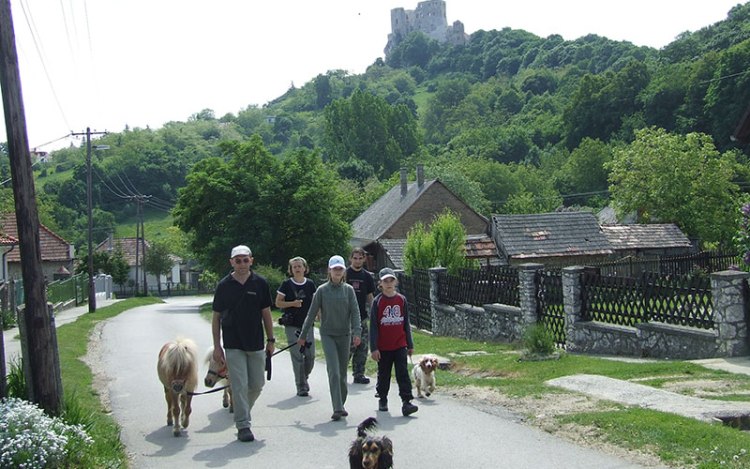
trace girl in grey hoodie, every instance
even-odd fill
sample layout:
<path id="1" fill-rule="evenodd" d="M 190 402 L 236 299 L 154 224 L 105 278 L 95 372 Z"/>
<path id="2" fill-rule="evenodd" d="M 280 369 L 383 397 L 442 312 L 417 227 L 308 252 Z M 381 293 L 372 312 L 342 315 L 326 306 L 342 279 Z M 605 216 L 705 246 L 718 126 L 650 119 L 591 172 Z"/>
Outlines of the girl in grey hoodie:
<path id="1" fill-rule="evenodd" d="M 348 394 L 347 371 L 350 348 L 360 345 L 361 323 L 356 295 L 353 288 L 346 283 L 345 274 L 346 265 L 342 256 L 334 256 L 329 259 L 328 270 L 328 281 L 319 287 L 315 293 L 300 334 L 299 345 L 304 345 L 308 331 L 312 328 L 316 317 L 320 316 L 319 332 L 321 344 L 325 355 L 333 412 L 331 419 L 337 421 L 349 415 L 344 406 Z"/>

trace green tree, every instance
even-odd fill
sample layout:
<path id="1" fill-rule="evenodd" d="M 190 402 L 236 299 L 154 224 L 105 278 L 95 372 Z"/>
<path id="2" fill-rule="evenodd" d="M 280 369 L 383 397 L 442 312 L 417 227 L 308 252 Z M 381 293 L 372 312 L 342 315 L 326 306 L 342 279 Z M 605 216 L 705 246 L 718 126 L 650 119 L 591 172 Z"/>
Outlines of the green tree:
<path id="1" fill-rule="evenodd" d="M 566 200 L 567 205 L 576 204 L 586 205 L 588 198 L 608 189 L 608 172 L 606 165 L 612 158 L 612 151 L 608 145 L 598 140 L 587 138 L 583 139 L 579 146 L 569 156 L 560 170 L 556 172 L 557 188 L 564 194 L 581 193 L 588 194 L 577 198 Z"/>
<path id="2" fill-rule="evenodd" d="M 415 153 L 421 145 L 421 140 L 414 117 L 408 107 L 404 105 L 391 106 L 384 99 L 361 90 L 356 90 L 349 99 L 338 99 L 326 107 L 324 113 L 325 123 L 324 138 L 327 154 L 334 162 L 343 163 L 352 158 L 360 159 L 368 163 L 381 178 L 388 177 L 399 168 L 401 161 Z"/>
<path id="3" fill-rule="evenodd" d="M 728 242 L 732 239 L 735 223 L 734 195 L 739 188 L 733 183 L 735 159 L 732 153 L 719 154 L 710 136 L 694 133 L 683 136 L 669 134 L 665 130 L 653 128 L 638 131 L 634 142 L 625 147 L 615 149 L 612 162 L 608 166 L 610 170 L 610 191 L 615 205 L 620 213 L 636 213 L 639 222 L 676 223 L 688 236 L 699 238 L 703 243 Z"/>
<path id="4" fill-rule="evenodd" d="M 187 186 L 181 189 L 177 205 L 173 212 L 176 225 L 186 234 L 188 247 L 202 265 L 223 276 L 230 268 L 228 261 L 230 249 L 237 244 L 247 244 L 253 251 L 255 263 L 284 266 L 289 258 L 300 254 L 314 264 L 334 252 L 344 252 L 350 235 L 348 226 L 342 214 L 350 210 L 351 203 L 345 194 L 338 191 L 341 181 L 336 173 L 322 164 L 316 153 L 301 150 L 281 162 L 266 150 L 260 137 L 255 135 L 247 142 L 225 142 L 221 144 L 225 159 L 211 158 L 198 162 L 188 176 Z"/>
<path id="5" fill-rule="evenodd" d="M 319 74 L 314 80 L 316 95 L 316 108 L 320 110 L 324 109 L 332 100 L 332 89 L 330 79 L 328 75 Z"/>
<path id="6" fill-rule="evenodd" d="M 166 244 L 155 242 L 152 243 L 147 252 L 145 265 L 144 267 L 147 273 L 149 273 L 155 276 L 157 281 L 159 296 L 161 296 L 161 285 L 160 276 L 169 274 L 174 264 L 172 256 Z"/>
<path id="7" fill-rule="evenodd" d="M 392 67 L 397 68 L 408 68 L 414 66 L 424 69 L 433 56 L 440 48 L 439 43 L 435 40 L 430 38 L 424 33 L 420 31 L 415 31 L 408 34 L 403 40 L 389 55 L 387 59 L 387 64 Z"/>
<path id="8" fill-rule="evenodd" d="M 109 262 L 104 273 L 111 275 L 114 283 L 123 286 L 128 280 L 130 268 L 124 258 L 124 254 L 121 249 L 117 249 L 110 257 Z"/>
<path id="9" fill-rule="evenodd" d="M 425 270 L 436 266 L 436 258 L 434 241 L 426 227 L 422 222 L 418 222 L 409 230 L 404 250 L 404 261 L 405 271 L 408 275 L 412 275 L 414 269 Z"/>
<path id="10" fill-rule="evenodd" d="M 420 221 L 414 225 L 407 235 L 407 239 L 404 251 L 404 258 L 405 270 L 409 274 L 415 269 L 426 269 L 439 266 L 447 268 L 449 273 L 456 274 L 460 268 L 467 267 L 470 263 L 466 261 L 465 252 L 466 232 L 458 215 L 446 209 L 432 221 L 428 230 Z"/>

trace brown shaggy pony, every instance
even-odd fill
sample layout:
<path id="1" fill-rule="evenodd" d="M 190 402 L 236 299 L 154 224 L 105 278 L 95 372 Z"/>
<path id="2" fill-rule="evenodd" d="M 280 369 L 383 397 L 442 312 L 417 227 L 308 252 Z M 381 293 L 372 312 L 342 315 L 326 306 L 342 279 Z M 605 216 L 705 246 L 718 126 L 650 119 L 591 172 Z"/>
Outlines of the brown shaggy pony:
<path id="1" fill-rule="evenodd" d="M 173 426 L 173 436 L 181 436 L 181 427 L 188 428 L 191 411 L 192 392 L 196 390 L 198 379 L 198 370 L 197 347 L 193 340 L 181 337 L 177 337 L 176 341 L 165 344 L 160 350 L 157 367 L 159 378 L 163 385 L 167 406 L 167 425 Z"/>

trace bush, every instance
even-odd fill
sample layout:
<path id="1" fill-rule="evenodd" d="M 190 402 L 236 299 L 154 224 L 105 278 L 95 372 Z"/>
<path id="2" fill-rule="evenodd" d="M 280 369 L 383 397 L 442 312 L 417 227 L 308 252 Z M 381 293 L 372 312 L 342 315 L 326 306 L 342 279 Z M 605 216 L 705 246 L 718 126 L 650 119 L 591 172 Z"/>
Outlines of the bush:
<path id="1" fill-rule="evenodd" d="M 0 468 L 58 468 L 75 466 L 80 457 L 84 454 L 85 450 L 93 441 L 82 427 L 77 425 L 67 425 L 59 419 L 47 416 L 42 410 L 32 403 L 14 398 L 9 398 L 0 402 L 0 426 L 3 430 L 0 434 Z"/>
<path id="2" fill-rule="evenodd" d="M 287 278 L 287 275 L 279 269 L 275 268 L 272 266 L 262 265 L 258 264 L 253 266 L 252 270 L 267 280 L 271 292 L 272 300 L 275 300 L 276 294 L 280 287 L 282 282 Z"/>
<path id="3" fill-rule="evenodd" d="M 16 316 L 13 308 L 2 311 L 2 329 L 7 330 L 12 328 L 16 326 L 17 322 Z"/>
<path id="4" fill-rule="evenodd" d="M 21 357 L 16 355 L 9 359 L 9 365 L 10 365 L 7 376 L 7 396 L 21 399 L 26 399 L 28 395 L 25 381 L 25 377 L 23 369 L 23 362 Z"/>
<path id="5" fill-rule="evenodd" d="M 555 346 L 554 337 L 551 331 L 541 323 L 537 323 L 527 329 L 524 335 L 524 346 L 528 353 L 533 355 L 544 356 L 551 355 L 555 350 Z"/>

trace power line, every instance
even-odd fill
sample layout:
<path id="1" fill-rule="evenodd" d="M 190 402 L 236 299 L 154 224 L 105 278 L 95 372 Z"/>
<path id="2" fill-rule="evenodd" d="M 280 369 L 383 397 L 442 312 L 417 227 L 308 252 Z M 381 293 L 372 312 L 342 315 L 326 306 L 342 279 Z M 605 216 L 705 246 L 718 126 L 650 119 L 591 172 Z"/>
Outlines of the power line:
<path id="1" fill-rule="evenodd" d="M 63 109 L 54 86 L 50 77 L 42 50 L 38 40 L 37 39 L 38 34 L 35 34 L 35 28 L 32 27 L 31 22 L 32 21 L 30 13 L 27 12 L 23 1 L 21 4 L 25 19 L 30 31 L 33 41 L 48 83 L 50 86 L 53 96 L 67 127 L 71 128 L 66 115 Z"/>
<path id="2" fill-rule="evenodd" d="M 716 78 L 699 82 L 699 84 L 704 84 L 731 78 L 734 78 L 745 74 L 750 73 L 750 69 L 747 70 L 742 72 L 739 72 L 729 75 Z"/>

